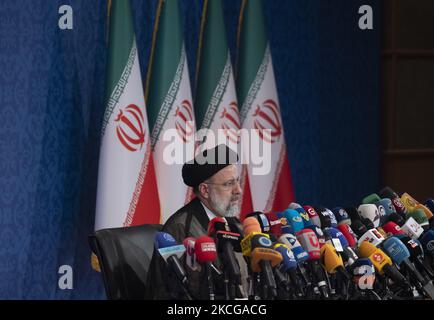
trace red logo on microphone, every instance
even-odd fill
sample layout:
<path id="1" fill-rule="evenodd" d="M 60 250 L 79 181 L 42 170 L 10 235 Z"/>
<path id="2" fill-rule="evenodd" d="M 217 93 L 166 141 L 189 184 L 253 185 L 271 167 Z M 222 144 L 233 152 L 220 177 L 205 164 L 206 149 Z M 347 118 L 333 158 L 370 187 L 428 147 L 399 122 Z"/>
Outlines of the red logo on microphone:
<path id="1" fill-rule="evenodd" d="M 182 101 L 181 106 L 178 106 L 175 113 L 175 125 L 178 135 L 185 143 L 189 137 L 193 135 L 194 131 L 193 118 L 193 109 L 191 103 L 187 100 Z"/>
<path id="2" fill-rule="evenodd" d="M 261 139 L 269 143 L 274 143 L 278 141 L 282 133 L 282 127 L 279 114 L 279 108 L 275 101 L 271 99 L 269 99 L 263 102 L 262 106 L 258 105 L 253 115 L 254 119 L 254 127 L 257 131 Z"/>
<path id="3" fill-rule="evenodd" d="M 379 263 L 382 263 L 380 262 L 384 259 L 383 258 L 382 254 L 378 253 L 376 253 L 373 255 L 373 259 Z"/>
<path id="4" fill-rule="evenodd" d="M 117 136 L 119 140 L 126 149 L 133 152 L 141 149 L 145 139 L 144 124 L 144 117 L 142 112 L 138 106 L 134 104 L 131 104 L 126 107 L 124 111 L 120 110 L 115 120 L 117 122 L 116 129 Z"/>
<path id="5" fill-rule="evenodd" d="M 240 139 L 240 133 L 239 131 L 241 127 L 240 125 L 239 114 L 237 104 L 234 100 L 234 102 L 230 103 L 229 108 L 225 107 L 220 117 L 222 119 L 222 123 L 221 128 L 224 129 L 225 136 L 231 141 L 235 143 L 239 143 Z"/>

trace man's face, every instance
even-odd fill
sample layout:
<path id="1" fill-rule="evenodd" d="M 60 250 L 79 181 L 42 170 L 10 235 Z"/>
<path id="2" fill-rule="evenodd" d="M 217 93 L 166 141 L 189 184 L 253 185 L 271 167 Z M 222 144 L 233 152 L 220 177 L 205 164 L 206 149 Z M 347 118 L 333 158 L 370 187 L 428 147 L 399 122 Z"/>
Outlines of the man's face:
<path id="1" fill-rule="evenodd" d="M 208 191 L 207 194 L 209 203 L 216 214 L 225 217 L 233 217 L 238 215 L 239 211 L 239 203 L 241 198 L 242 192 L 239 182 L 239 177 L 237 167 L 234 165 L 229 165 L 218 172 L 205 182 Z"/>

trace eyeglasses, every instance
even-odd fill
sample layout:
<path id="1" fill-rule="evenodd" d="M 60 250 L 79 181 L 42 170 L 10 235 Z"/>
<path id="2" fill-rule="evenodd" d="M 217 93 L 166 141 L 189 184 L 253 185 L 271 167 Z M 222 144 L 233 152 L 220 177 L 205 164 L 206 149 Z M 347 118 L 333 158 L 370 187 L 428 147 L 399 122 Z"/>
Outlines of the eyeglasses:
<path id="1" fill-rule="evenodd" d="M 215 185 L 219 185 L 223 187 L 223 189 L 227 190 L 232 189 L 237 185 L 240 183 L 240 179 L 238 176 L 236 179 L 232 179 L 224 183 L 217 183 L 203 182 L 206 184 Z"/>

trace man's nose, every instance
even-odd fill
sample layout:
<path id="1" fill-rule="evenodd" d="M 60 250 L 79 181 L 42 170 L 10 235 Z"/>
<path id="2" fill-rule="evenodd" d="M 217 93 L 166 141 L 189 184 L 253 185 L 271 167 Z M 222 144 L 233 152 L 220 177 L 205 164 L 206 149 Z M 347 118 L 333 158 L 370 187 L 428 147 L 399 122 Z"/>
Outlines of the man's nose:
<path id="1" fill-rule="evenodd" d="M 236 184 L 235 191 L 234 189 L 234 194 L 242 194 L 242 190 L 240 181 L 239 180 Z"/>

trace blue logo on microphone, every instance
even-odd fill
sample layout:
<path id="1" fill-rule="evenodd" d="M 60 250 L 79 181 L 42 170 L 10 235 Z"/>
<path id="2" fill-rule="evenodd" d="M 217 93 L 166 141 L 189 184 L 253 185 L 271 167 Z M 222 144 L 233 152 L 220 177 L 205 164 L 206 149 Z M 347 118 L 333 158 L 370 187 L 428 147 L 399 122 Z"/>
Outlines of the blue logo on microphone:
<path id="1" fill-rule="evenodd" d="M 260 239 L 259 237 L 259 242 L 262 246 L 267 247 L 271 247 L 272 245 L 272 244 L 271 240 L 265 237 L 261 237 Z"/>

